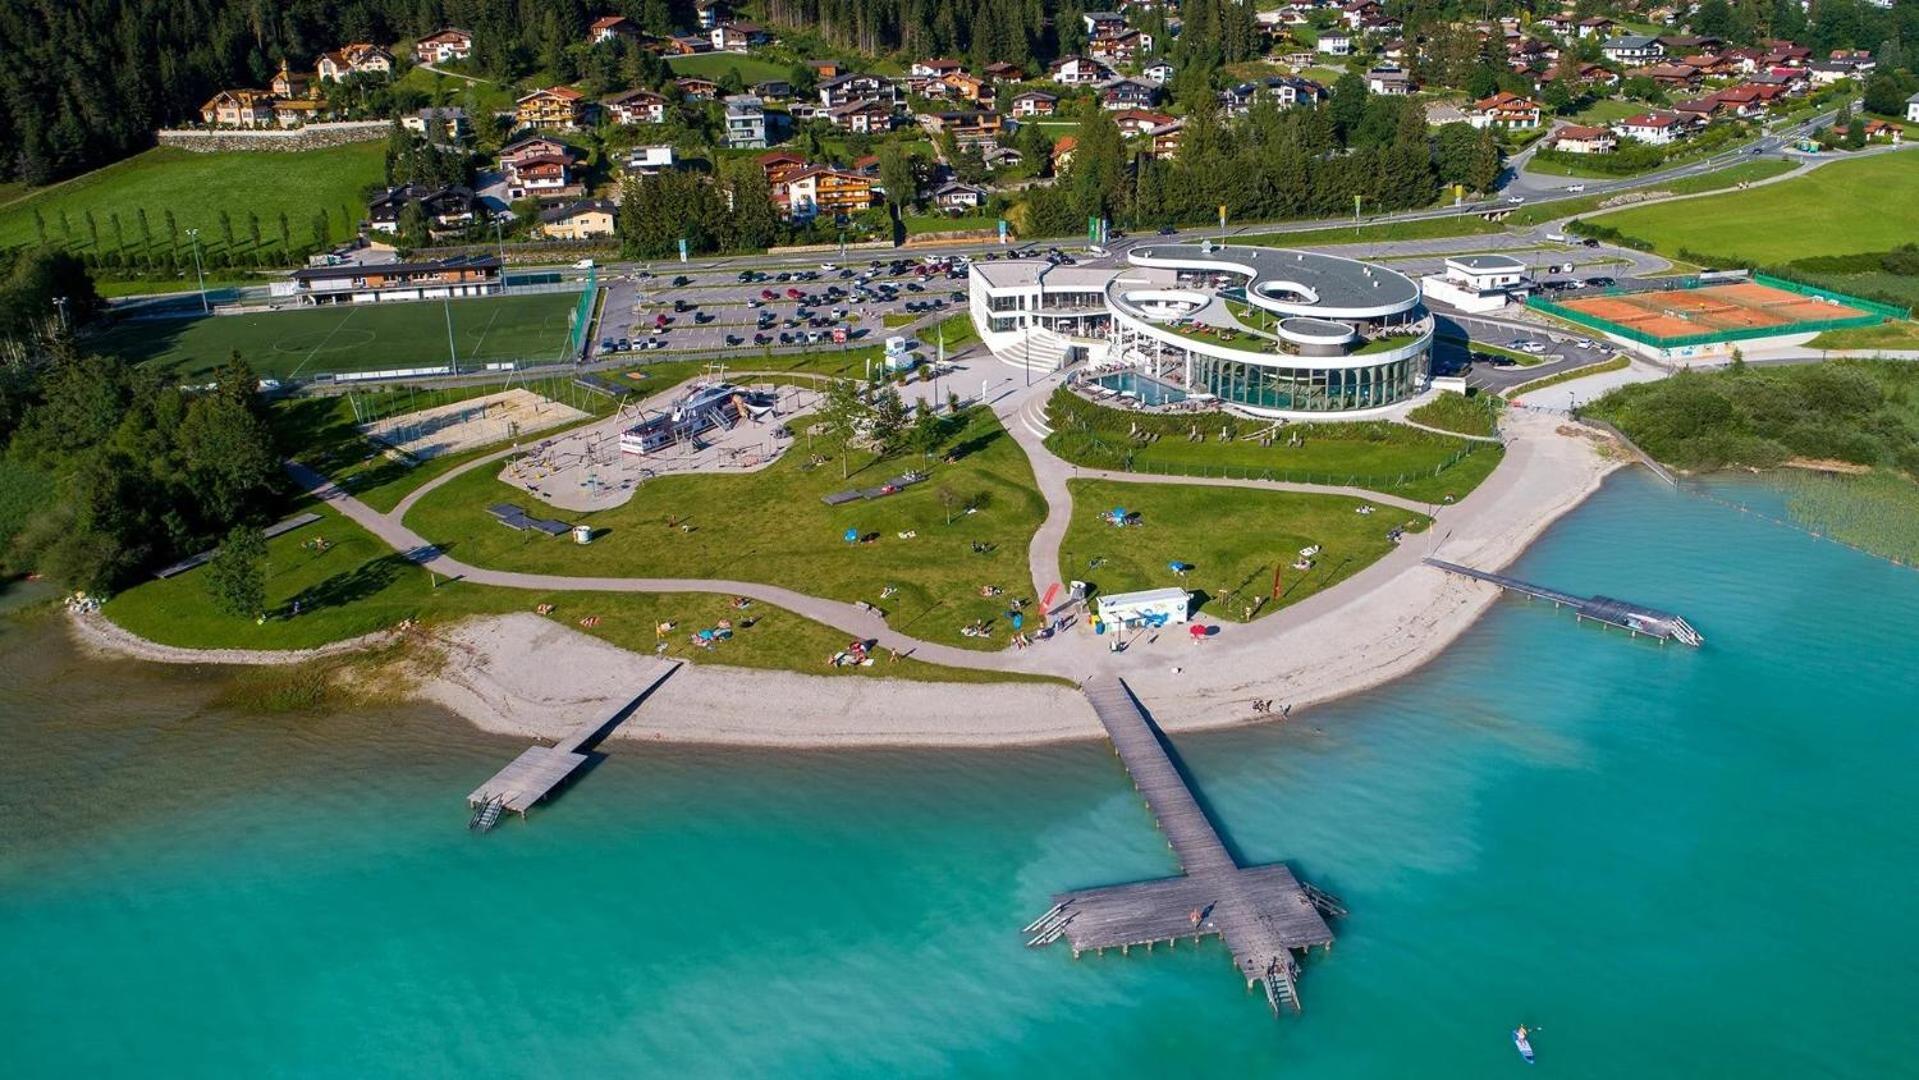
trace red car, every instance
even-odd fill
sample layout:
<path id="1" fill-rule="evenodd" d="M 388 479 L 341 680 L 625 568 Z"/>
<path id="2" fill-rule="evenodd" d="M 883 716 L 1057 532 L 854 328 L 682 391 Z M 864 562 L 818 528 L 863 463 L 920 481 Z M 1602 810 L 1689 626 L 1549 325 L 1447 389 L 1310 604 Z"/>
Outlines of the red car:
<path id="1" fill-rule="evenodd" d="M 760 294 L 761 299 L 766 300 L 774 300 L 778 299 L 779 294 L 771 289 L 763 289 Z"/>
<path id="2" fill-rule="evenodd" d="M 788 288 L 785 295 L 788 299 L 795 300 L 801 299 L 804 295 L 801 290 L 794 288 Z"/>
<path id="3" fill-rule="evenodd" d="M 656 330 L 662 330 L 667 326 L 668 320 L 665 314 L 656 314 L 655 325 Z"/>

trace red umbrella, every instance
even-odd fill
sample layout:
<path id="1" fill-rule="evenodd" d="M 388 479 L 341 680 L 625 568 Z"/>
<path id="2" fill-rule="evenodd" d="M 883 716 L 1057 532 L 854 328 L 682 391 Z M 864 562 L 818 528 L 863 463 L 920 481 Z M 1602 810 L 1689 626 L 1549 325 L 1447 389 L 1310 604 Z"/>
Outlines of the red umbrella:
<path id="1" fill-rule="evenodd" d="M 1202 638 L 1208 635 L 1208 630 L 1206 626 L 1199 624 L 1191 624 L 1189 627 L 1189 634 L 1195 638 Z"/>

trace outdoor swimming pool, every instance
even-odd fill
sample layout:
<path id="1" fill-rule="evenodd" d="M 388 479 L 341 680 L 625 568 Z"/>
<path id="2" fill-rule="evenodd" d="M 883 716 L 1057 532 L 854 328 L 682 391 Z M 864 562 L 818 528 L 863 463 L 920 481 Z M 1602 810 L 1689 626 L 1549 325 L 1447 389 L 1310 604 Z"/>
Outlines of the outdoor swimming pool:
<path id="1" fill-rule="evenodd" d="M 1102 377 L 1094 381 L 1099 385 L 1123 393 L 1135 394 L 1143 405 L 1155 406 L 1184 400 L 1187 395 L 1183 389 L 1157 380 L 1142 376 L 1135 372 L 1122 372 Z"/>

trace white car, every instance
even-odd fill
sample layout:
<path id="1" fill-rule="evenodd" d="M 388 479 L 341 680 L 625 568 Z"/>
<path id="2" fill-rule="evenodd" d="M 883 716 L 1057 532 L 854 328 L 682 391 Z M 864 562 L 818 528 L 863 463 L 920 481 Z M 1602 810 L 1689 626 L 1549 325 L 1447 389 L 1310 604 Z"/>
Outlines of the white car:
<path id="1" fill-rule="evenodd" d="M 831 263 L 821 263 L 819 269 L 823 272 L 833 272 L 838 270 L 838 265 Z"/>
<path id="2" fill-rule="evenodd" d="M 1565 190 L 1569 193 L 1582 193 L 1586 191 L 1586 184 L 1576 184 L 1568 186 Z"/>
<path id="3" fill-rule="evenodd" d="M 1530 341 L 1520 342 L 1516 346 L 1519 350 L 1531 354 L 1536 355 L 1545 353 L 1549 347 L 1544 342 Z"/>
<path id="4" fill-rule="evenodd" d="M 1516 205 L 1525 202 L 1525 197 L 1516 195 L 1507 198 L 1507 203 Z"/>
<path id="5" fill-rule="evenodd" d="M 1591 339 L 1581 339 L 1575 344 L 1582 349 L 1595 350 L 1599 348 L 1598 343 Z"/>

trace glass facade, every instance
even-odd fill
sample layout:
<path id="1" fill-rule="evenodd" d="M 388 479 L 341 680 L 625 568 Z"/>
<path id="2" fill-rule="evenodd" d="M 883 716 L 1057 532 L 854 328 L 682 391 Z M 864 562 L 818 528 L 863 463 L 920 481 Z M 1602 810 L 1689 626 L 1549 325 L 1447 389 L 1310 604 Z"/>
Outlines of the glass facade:
<path id="1" fill-rule="evenodd" d="M 1192 391 L 1210 393 L 1227 402 L 1257 409 L 1309 412 L 1341 412 L 1385 407 L 1414 395 L 1416 378 L 1425 370 L 1426 354 L 1422 353 L 1378 364 L 1352 368 L 1274 367 L 1191 354 Z"/>

